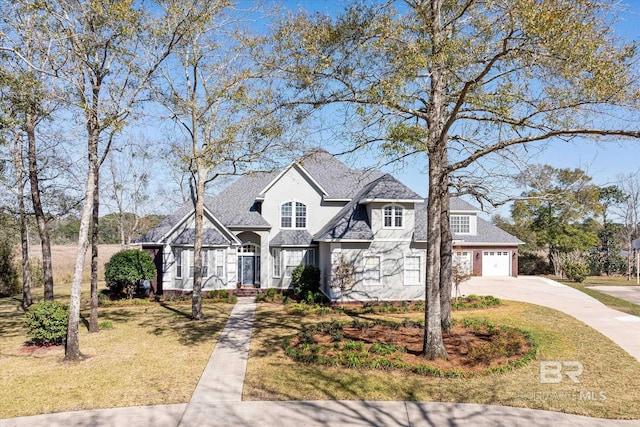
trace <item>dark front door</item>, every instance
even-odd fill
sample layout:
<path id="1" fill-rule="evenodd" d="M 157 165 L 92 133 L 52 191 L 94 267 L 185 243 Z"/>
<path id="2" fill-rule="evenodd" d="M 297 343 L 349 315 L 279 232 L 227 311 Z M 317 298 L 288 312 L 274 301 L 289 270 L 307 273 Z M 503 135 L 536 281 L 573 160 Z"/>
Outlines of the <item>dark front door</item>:
<path id="1" fill-rule="evenodd" d="M 251 255 L 252 256 L 239 256 L 239 263 L 240 281 L 242 285 L 253 285 L 255 278 L 255 257 Z"/>

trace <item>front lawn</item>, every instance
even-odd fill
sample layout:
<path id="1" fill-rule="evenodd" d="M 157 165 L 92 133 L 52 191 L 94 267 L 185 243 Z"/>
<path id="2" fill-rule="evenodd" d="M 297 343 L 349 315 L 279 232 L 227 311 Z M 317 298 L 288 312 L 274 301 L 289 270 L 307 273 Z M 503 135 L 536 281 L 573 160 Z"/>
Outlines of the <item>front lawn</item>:
<path id="1" fill-rule="evenodd" d="M 286 314 L 281 304 L 258 304 L 243 398 L 247 400 L 321 400 L 326 399 L 435 401 L 492 404 L 551 410 L 607 418 L 640 418 L 640 364 L 608 339 L 576 319 L 554 310 L 529 304 L 506 301 L 502 305 L 483 309 L 454 312 L 455 319 L 472 318 L 485 319 L 495 323 L 529 331 L 540 347 L 538 357 L 524 366 L 505 373 L 473 376 L 469 378 L 447 378 L 430 376 L 401 370 L 392 371 L 366 368 L 347 368 L 298 362 L 287 356 L 285 349 L 286 338 L 298 334 L 303 325 L 321 322 L 383 319 L 401 322 L 406 318 L 418 322 L 424 315 L 420 313 L 378 314 L 365 314 L 352 317 L 338 314 L 312 316 Z M 559 384 L 540 383 L 540 361 L 579 362 L 585 367 L 577 385 L 566 378 Z"/>
<path id="2" fill-rule="evenodd" d="M 578 283 L 564 279 L 553 279 L 563 284 L 578 290 L 596 299 L 608 307 L 622 312 L 640 317 L 640 305 L 622 299 L 599 291 L 594 289 L 589 288 L 589 286 L 602 286 L 603 282 L 613 286 L 614 281 L 607 281 L 597 280 L 602 278 L 593 278 L 589 277 L 582 283 Z M 635 280 L 633 283 L 635 286 Z"/>
<path id="3" fill-rule="evenodd" d="M 89 334 L 81 324 L 80 349 L 87 359 L 77 363 L 63 363 L 64 351 L 62 347 L 39 348 L 23 346 L 27 339 L 20 302 L 13 298 L 1 298 L 0 303 L 0 406 L 0 418 L 5 418 L 55 412 L 124 406 L 181 403 L 188 402 L 233 306 L 232 304 L 215 304 L 205 300 L 203 308 L 207 320 L 200 322 L 190 321 L 190 302 L 169 302 L 162 304 L 136 299 L 134 304 L 99 308 L 99 319 L 104 328 L 99 333 Z M 68 286 L 55 288 L 56 300 L 68 304 Z M 42 289 L 35 291 L 35 299 L 42 299 Z M 83 293 L 83 308 L 88 307 L 87 295 Z M 83 319 L 88 320 L 88 311 L 83 311 Z"/>

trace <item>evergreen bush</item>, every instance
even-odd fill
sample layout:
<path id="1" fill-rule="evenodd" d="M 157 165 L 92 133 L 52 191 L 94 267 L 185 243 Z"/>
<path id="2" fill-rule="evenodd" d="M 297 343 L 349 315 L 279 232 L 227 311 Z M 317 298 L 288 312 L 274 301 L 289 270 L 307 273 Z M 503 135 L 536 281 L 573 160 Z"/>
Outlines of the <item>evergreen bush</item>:
<path id="1" fill-rule="evenodd" d="M 7 239 L 0 239 L 0 296 L 12 296 L 21 293 L 21 282 L 18 277 L 18 270 L 15 265 L 14 260 L 14 256 L 12 243 Z"/>
<path id="2" fill-rule="evenodd" d="M 588 271 L 587 266 L 581 263 L 566 263 L 563 269 L 564 273 L 568 279 L 580 283 L 584 281 L 588 275 Z"/>
<path id="3" fill-rule="evenodd" d="M 120 296 L 125 290 L 128 298 L 133 298 L 138 283 L 142 280 L 150 280 L 156 276 L 156 270 L 154 262 L 150 255 L 146 252 L 134 249 L 129 249 L 116 252 L 105 265 L 105 278 L 107 285 L 115 297 Z"/>
<path id="4" fill-rule="evenodd" d="M 55 301 L 43 301 L 33 305 L 25 312 L 25 325 L 27 329 L 27 335 L 31 338 L 31 342 L 36 345 L 42 346 L 51 345 L 59 345 L 64 343 L 66 338 L 69 312 L 67 306 Z"/>
<path id="5" fill-rule="evenodd" d="M 311 298 L 310 303 L 314 303 L 319 292 L 320 280 L 320 270 L 317 266 L 309 265 L 299 265 L 292 271 L 291 278 L 291 289 L 292 287 L 294 297 L 299 300 Z"/>

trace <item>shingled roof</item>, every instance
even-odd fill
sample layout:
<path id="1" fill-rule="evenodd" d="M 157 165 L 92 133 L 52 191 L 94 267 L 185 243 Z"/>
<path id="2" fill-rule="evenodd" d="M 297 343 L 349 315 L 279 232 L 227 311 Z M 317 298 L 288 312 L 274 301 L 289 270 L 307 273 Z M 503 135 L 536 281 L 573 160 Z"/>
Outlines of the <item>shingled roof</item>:
<path id="1" fill-rule="evenodd" d="M 461 241 L 465 243 L 491 243 L 512 244 L 516 245 L 525 243 L 491 223 L 477 216 L 477 231 L 476 235 L 459 234 L 453 233 L 453 239 Z M 414 241 L 427 241 L 427 202 L 422 203 L 416 204 Z M 481 212 L 478 208 L 457 197 L 450 198 L 450 211 L 454 213 L 463 211 L 470 211 Z"/>
<path id="2" fill-rule="evenodd" d="M 338 214 L 314 236 L 314 240 L 324 241 L 329 240 L 348 240 L 369 241 L 374 239 L 369 217 L 364 203 L 377 200 L 422 200 L 418 195 L 387 173 L 365 185 L 360 191 Z"/>

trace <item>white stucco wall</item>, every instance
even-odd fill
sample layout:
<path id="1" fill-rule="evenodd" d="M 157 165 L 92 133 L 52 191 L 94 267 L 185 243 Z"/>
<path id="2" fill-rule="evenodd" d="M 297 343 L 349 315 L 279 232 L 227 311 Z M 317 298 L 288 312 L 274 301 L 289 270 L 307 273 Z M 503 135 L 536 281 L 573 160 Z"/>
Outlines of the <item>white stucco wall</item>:
<path id="1" fill-rule="evenodd" d="M 424 268 L 426 260 L 426 249 L 415 246 L 408 241 L 375 241 L 369 244 L 354 243 L 331 244 L 330 253 L 342 257 L 353 265 L 355 273 L 355 285 L 345 293 L 344 301 L 389 300 L 414 300 L 424 298 Z M 421 264 L 420 283 L 405 285 L 404 268 L 406 256 L 419 256 Z M 380 280 L 378 284 L 367 283 L 363 278 L 365 256 L 380 257 Z M 325 289 L 331 286 L 331 275 L 325 273 L 323 283 Z M 340 299 L 340 290 L 333 288 L 330 296 L 335 299 Z M 326 272 L 328 266 L 323 266 Z"/>
<path id="2" fill-rule="evenodd" d="M 306 205 L 307 209 L 307 225 L 306 230 L 312 235 L 319 231 L 329 220 L 335 216 L 338 212 L 346 203 L 322 203 L 322 195 L 317 188 L 300 173 L 297 168 L 292 167 L 273 184 L 266 193 L 264 202 L 262 204 L 262 215 L 268 223 L 272 225 L 271 236 L 275 236 L 280 229 L 280 208 L 283 203 L 290 202 L 300 202 Z"/>

